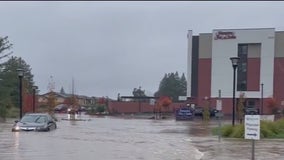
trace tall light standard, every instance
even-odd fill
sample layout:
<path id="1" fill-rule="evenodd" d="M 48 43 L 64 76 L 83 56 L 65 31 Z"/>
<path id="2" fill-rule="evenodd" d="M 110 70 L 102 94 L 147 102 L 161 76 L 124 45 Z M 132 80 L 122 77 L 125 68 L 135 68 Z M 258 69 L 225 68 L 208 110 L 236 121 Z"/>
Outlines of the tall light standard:
<path id="1" fill-rule="evenodd" d="M 261 83 L 261 115 L 263 115 L 263 85 L 265 84 Z"/>
<path id="2" fill-rule="evenodd" d="M 232 124 L 234 127 L 235 123 L 235 89 L 236 81 L 235 83 L 236 79 L 235 81 L 236 77 L 236 70 L 238 66 L 238 63 L 240 59 L 239 57 L 231 57 L 230 59 L 232 63 L 233 71 L 233 101 L 232 116 L 233 116 L 232 119 Z"/>
<path id="3" fill-rule="evenodd" d="M 36 90 L 39 88 L 36 86 L 32 86 L 33 94 L 33 113 L 35 113 L 35 105 L 36 97 L 35 99 Z"/>
<path id="4" fill-rule="evenodd" d="M 17 69 L 19 81 L 19 100 L 20 114 L 20 120 L 22 117 L 22 79 L 24 75 L 23 69 Z"/>

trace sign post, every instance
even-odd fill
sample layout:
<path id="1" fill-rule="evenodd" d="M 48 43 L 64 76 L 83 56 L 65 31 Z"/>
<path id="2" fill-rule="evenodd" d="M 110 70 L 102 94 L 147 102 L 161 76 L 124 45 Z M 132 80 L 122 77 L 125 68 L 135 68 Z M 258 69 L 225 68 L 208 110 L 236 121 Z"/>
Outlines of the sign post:
<path id="1" fill-rule="evenodd" d="M 254 160 L 255 158 L 254 154 L 255 152 L 255 140 L 259 140 L 260 138 L 260 115 L 245 115 L 245 139 L 251 139 L 252 141 L 252 155 L 251 160 Z"/>
<path id="2" fill-rule="evenodd" d="M 222 112 L 222 105 L 221 94 L 221 90 L 218 91 L 219 94 L 218 99 L 216 101 L 216 108 L 218 111 L 216 114 L 216 116 L 218 120 L 218 139 L 219 143 L 221 140 L 221 119 L 223 115 Z"/>

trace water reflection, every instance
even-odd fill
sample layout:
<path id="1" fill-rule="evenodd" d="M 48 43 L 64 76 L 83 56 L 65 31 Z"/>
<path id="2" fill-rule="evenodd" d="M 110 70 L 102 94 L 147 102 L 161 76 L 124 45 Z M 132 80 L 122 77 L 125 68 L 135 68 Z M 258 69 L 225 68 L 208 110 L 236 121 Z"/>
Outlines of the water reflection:
<path id="1" fill-rule="evenodd" d="M 19 144 L 19 139 L 20 133 L 18 132 L 16 132 L 13 134 L 14 136 L 13 140 L 14 138 L 14 144 L 15 150 L 18 150 Z"/>
<path id="2" fill-rule="evenodd" d="M 77 121 L 71 120 L 69 121 L 71 125 L 76 125 L 77 123 Z"/>
<path id="3" fill-rule="evenodd" d="M 160 160 L 165 159 L 174 160 L 178 159 L 183 160 L 191 159 L 194 160 L 200 156 L 200 153 L 191 145 L 190 138 L 188 134 L 188 126 L 183 123 L 176 123 L 175 120 L 159 120 L 127 119 L 111 117 L 94 117 L 82 116 L 82 118 L 91 119 L 91 121 L 70 121 L 62 120 L 62 118 L 67 118 L 63 114 L 57 123 L 58 129 L 50 132 L 29 132 L 11 133 L 11 126 L 7 126 L 0 136 L 1 140 L 6 136 L 7 141 L 1 141 L 0 146 L 13 142 L 13 149 L 9 148 L 1 148 L 0 160 L 8 160 L 12 159 L 29 160 L 37 159 L 46 160 L 54 159 L 67 160 L 76 160 L 80 159 L 89 160 L 97 159 L 116 160 L 128 160 L 143 159 Z"/>
<path id="4" fill-rule="evenodd" d="M 246 159 L 250 159 L 250 142 L 243 140 L 222 139 L 221 143 L 218 143 L 218 137 L 210 135 L 212 124 L 204 125 L 199 121 L 177 122 L 173 119 L 165 120 L 156 120 L 127 118 L 127 119 L 112 117 L 91 117 L 82 115 L 82 118 L 91 119 L 86 121 L 71 121 L 61 120 L 66 115 L 58 115 L 59 120 L 57 123 L 58 129 L 50 132 L 29 132 L 11 133 L 12 120 L 1 125 L 2 131 L 0 134 L 0 160 L 48 160 L 52 159 L 57 160 L 76 160 L 80 159 L 89 160 L 97 159 L 116 160 L 202 160 L 209 160 L 214 159 L 218 160 L 227 159 L 233 160 Z M 284 148 L 283 141 L 258 141 L 256 144 L 256 159 L 283 159 Z"/>
<path id="5" fill-rule="evenodd" d="M 15 155 L 15 159 L 20 159 L 21 156 L 17 153 L 20 153 L 18 152 L 19 148 L 19 143 L 20 133 L 18 132 L 13 133 L 14 137 L 13 136 L 14 142 L 14 148 L 12 150 L 14 151 Z"/>

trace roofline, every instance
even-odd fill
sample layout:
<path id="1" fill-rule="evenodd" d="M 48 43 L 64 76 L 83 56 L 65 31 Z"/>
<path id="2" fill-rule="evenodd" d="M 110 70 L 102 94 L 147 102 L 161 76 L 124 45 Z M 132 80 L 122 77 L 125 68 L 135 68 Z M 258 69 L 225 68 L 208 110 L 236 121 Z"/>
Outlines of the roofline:
<path id="1" fill-rule="evenodd" d="M 213 29 L 211 33 L 209 32 L 194 34 L 191 36 L 198 36 L 206 34 L 211 34 L 215 31 L 223 31 L 226 30 L 224 31 L 239 30 L 259 30 L 272 29 L 276 32 L 284 32 L 284 31 L 277 31 L 276 28 L 237 28 L 239 29 L 234 28 L 228 29 L 229 28 L 225 29 Z M 193 30 L 189 30 L 187 31 L 191 31 Z"/>
<path id="2" fill-rule="evenodd" d="M 124 99 L 157 99 L 160 97 L 150 96 L 140 96 L 142 97 L 138 96 L 122 96 L 119 98 Z"/>
<path id="3" fill-rule="evenodd" d="M 26 114 L 25 112 L 25 116 L 27 114 L 32 114 L 41 115 L 45 115 L 49 113 L 45 112 L 35 113 L 31 112 L 27 112 Z"/>
<path id="4" fill-rule="evenodd" d="M 241 28 L 235 29 L 237 28 L 233 29 L 235 28 L 230 29 L 226 28 L 228 29 L 213 29 L 213 31 L 224 30 L 258 30 L 271 29 L 275 30 L 275 28 Z"/>

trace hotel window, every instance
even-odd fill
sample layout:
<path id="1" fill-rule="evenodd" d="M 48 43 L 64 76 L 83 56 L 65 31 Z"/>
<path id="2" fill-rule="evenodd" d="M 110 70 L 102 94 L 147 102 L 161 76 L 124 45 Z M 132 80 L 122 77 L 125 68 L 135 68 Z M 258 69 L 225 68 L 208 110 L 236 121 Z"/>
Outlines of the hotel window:
<path id="1" fill-rule="evenodd" d="M 241 68 L 242 73 L 243 72 L 247 72 L 247 64 L 246 63 L 242 63 L 240 66 Z"/>
<path id="2" fill-rule="evenodd" d="M 240 57 L 240 59 L 237 72 L 237 91 L 247 91 L 247 62 L 248 48 L 248 44 L 238 44 L 238 57 Z"/>

